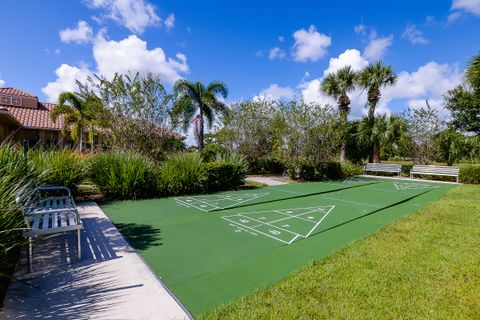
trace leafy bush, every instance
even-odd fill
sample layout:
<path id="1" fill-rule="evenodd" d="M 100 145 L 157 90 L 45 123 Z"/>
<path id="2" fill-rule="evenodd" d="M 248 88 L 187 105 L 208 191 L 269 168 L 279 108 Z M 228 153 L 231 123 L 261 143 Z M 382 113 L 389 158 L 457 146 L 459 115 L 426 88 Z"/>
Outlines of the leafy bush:
<path id="1" fill-rule="evenodd" d="M 207 180 L 207 187 L 208 191 L 216 191 L 233 189 L 244 183 L 248 168 L 246 161 L 243 157 L 232 155 L 227 156 L 218 156 L 215 161 L 206 164 Z"/>
<path id="2" fill-rule="evenodd" d="M 476 184 L 480 184 L 480 165 L 476 164 L 472 164 L 470 165 L 464 164 L 466 165 L 460 165 L 460 172 L 459 179 L 461 183 Z"/>
<path id="3" fill-rule="evenodd" d="M 359 175 L 363 174 L 363 167 L 362 165 L 354 164 L 348 162 L 341 164 L 341 166 L 342 176 L 346 177 L 350 176 Z"/>
<path id="4" fill-rule="evenodd" d="M 319 181 L 333 179 L 337 179 L 342 177 L 342 169 L 339 162 L 326 162 L 318 165 L 302 165 L 301 170 L 301 177 L 308 181 Z"/>
<path id="5" fill-rule="evenodd" d="M 275 157 L 269 157 L 261 159 L 260 164 L 259 166 L 262 173 L 269 173 L 282 174 L 285 170 L 286 169 L 284 164 L 283 164 L 281 160 Z"/>
<path id="6" fill-rule="evenodd" d="M 209 162 L 213 161 L 219 156 L 223 156 L 228 154 L 229 153 L 227 149 L 221 145 L 212 143 L 207 145 L 206 145 L 200 153 L 202 158 L 204 162 Z"/>
<path id="7" fill-rule="evenodd" d="M 190 194 L 203 192 L 205 189 L 207 178 L 206 169 L 201 157 L 198 153 L 179 153 L 168 156 L 160 170 L 160 173 L 158 179 L 158 187 L 161 192 L 167 195 Z"/>
<path id="8" fill-rule="evenodd" d="M 144 198 L 158 195 L 156 180 L 156 176 L 157 170 L 153 162 L 144 156 L 137 153 L 125 151 L 110 151 L 97 154 L 92 158 L 91 165 L 91 180 L 98 186 L 101 191 L 107 198 L 126 199 L 133 199 Z"/>
<path id="9" fill-rule="evenodd" d="M 44 150 L 38 149 L 30 152 L 29 156 L 34 163 L 38 182 L 47 185 L 56 185 L 65 186 L 72 190 L 73 194 L 77 192 L 78 186 L 86 176 L 88 172 L 86 157 L 69 149 L 55 150 Z"/>

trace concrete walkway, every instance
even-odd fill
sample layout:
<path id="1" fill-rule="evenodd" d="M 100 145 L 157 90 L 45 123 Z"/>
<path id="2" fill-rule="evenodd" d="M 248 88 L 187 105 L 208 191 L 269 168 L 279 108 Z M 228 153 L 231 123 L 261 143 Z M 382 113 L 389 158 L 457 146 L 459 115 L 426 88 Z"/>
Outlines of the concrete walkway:
<path id="1" fill-rule="evenodd" d="M 265 184 L 269 186 L 273 186 L 282 185 L 288 184 L 288 182 L 283 181 L 279 180 L 283 178 L 281 176 L 275 177 L 277 176 L 248 176 L 247 179 L 253 181 Z"/>
<path id="2" fill-rule="evenodd" d="M 61 235 L 34 243 L 33 274 L 26 274 L 25 252 L 17 266 L 15 277 L 21 279 L 12 283 L 7 294 L 3 310 L 0 314 L 0 319 L 158 319 L 190 319 L 190 316 L 132 248 L 98 206 L 94 202 L 79 204 L 79 210 L 85 227 L 82 236 L 82 261 L 78 264 L 75 259 L 76 242 L 74 234 Z"/>

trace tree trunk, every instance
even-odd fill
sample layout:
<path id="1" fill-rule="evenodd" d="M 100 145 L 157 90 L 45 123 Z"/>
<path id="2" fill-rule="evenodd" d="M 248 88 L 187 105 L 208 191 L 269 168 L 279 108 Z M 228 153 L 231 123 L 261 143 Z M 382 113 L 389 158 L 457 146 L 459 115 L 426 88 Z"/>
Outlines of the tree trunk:
<path id="1" fill-rule="evenodd" d="M 374 116 L 376 107 L 376 103 L 372 101 L 369 102 L 368 119 L 372 121 L 374 120 Z"/>
<path id="2" fill-rule="evenodd" d="M 93 154 L 94 150 L 94 127 L 95 126 L 91 125 L 91 151 Z"/>
<path id="3" fill-rule="evenodd" d="M 373 163 L 380 163 L 380 148 L 378 144 L 379 143 L 374 143 L 373 148 L 372 159 Z"/>
<path id="4" fill-rule="evenodd" d="M 199 143 L 198 147 L 199 151 L 202 151 L 204 147 L 204 123 L 203 112 L 200 108 L 200 114 L 198 124 L 199 124 L 198 131 L 198 139 L 199 139 L 198 143 Z"/>
<path id="5" fill-rule="evenodd" d="M 344 138 L 341 144 L 340 151 L 340 163 L 345 163 L 346 159 L 345 152 L 346 154 L 346 142 Z"/>
<path id="6" fill-rule="evenodd" d="M 340 115 L 341 119 L 342 133 L 342 138 L 340 150 L 340 163 L 345 163 L 346 159 L 346 154 L 345 156 L 346 151 L 347 135 L 347 122 L 348 112 L 342 111 L 341 111 Z M 347 104 L 346 110 L 348 110 L 348 106 Z"/>
<path id="7" fill-rule="evenodd" d="M 82 152 L 83 148 L 83 127 L 81 127 L 79 131 L 80 131 L 79 148 L 80 153 Z"/>

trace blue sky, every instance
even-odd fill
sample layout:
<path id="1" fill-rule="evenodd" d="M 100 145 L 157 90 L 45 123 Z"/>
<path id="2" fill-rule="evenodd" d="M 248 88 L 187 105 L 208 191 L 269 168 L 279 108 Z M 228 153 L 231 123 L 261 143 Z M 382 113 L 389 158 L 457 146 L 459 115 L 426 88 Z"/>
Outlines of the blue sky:
<path id="1" fill-rule="evenodd" d="M 378 58 L 393 66 L 400 78 L 396 87 L 385 90 L 379 112 L 399 112 L 408 106 L 415 107 L 423 105 L 426 98 L 444 114 L 441 97 L 444 92 L 459 83 L 464 65 L 470 57 L 480 52 L 478 37 L 480 30 L 480 0 L 384 1 L 192 1 L 114 0 L 30 1 L 2 0 L 1 5 L 0 33 L 3 45 L 0 54 L 0 86 L 16 87 L 38 95 L 41 100 L 54 102 L 60 91 L 74 89 L 74 78 L 84 79 L 89 74 L 100 73 L 110 76 L 116 71 L 152 71 L 159 74 L 168 86 L 180 77 L 204 81 L 223 80 L 230 89 L 229 102 L 256 97 L 286 99 L 303 96 L 306 101 L 333 102 L 317 92 L 322 76 L 347 64 L 359 68 Z M 362 115 L 365 102 L 364 92 L 352 92 L 352 116 Z"/>

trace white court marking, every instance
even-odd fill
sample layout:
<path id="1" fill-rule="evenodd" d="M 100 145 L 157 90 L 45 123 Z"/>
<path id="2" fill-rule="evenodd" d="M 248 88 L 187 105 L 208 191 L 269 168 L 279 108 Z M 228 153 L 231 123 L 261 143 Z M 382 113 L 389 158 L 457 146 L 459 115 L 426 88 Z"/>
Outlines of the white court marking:
<path id="1" fill-rule="evenodd" d="M 230 222 L 229 226 L 233 226 L 236 228 L 235 232 L 246 231 L 253 235 L 260 234 L 289 245 L 299 238 L 308 238 L 336 206 L 332 205 L 326 205 L 315 207 L 286 209 L 252 212 L 235 214 L 221 217 L 221 218 Z M 288 230 L 289 228 L 299 223 L 308 228 L 303 231 Z M 276 218 L 266 218 L 270 215 L 276 216 Z M 275 223 L 281 222 L 280 225 Z"/>
<path id="2" fill-rule="evenodd" d="M 188 207 L 192 207 L 200 210 L 206 212 L 218 209 L 225 209 L 231 207 L 265 196 L 269 194 L 267 191 L 266 193 L 250 194 L 233 194 L 198 196 L 191 196 L 187 197 L 175 198 L 178 205 Z"/>
<path id="3" fill-rule="evenodd" d="M 415 190 L 430 189 L 437 188 L 438 186 L 417 182 L 393 182 L 397 190 L 401 191 L 402 190 Z"/>

